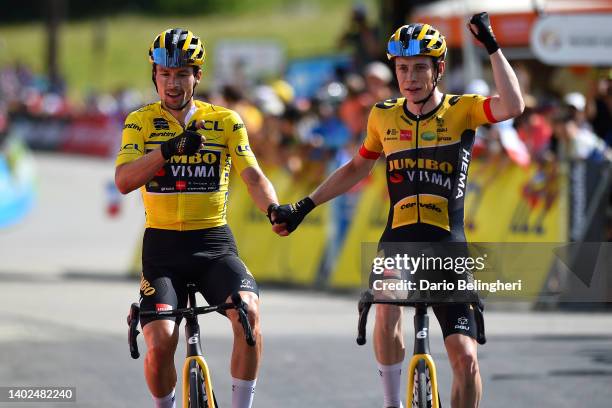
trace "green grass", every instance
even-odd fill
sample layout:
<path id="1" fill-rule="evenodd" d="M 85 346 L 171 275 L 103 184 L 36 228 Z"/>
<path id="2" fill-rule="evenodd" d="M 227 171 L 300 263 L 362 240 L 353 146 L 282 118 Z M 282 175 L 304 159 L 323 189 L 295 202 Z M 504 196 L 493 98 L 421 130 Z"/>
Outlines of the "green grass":
<path id="1" fill-rule="evenodd" d="M 205 69 L 205 83 L 210 82 L 214 64 L 213 50 L 217 41 L 223 39 L 275 39 L 286 48 L 288 58 L 334 54 L 337 38 L 347 26 L 352 0 L 326 0 L 296 2 L 291 6 L 258 12 L 252 11 L 236 14 L 190 17 L 146 17 L 138 15 L 125 15 L 103 18 L 107 33 L 105 49 L 93 49 L 95 20 L 65 23 L 62 27 L 60 37 L 60 54 L 61 68 L 69 87 L 69 96 L 80 98 L 91 90 L 112 90 L 122 86 L 135 87 L 144 90 L 151 89 L 149 64 L 147 58 L 148 47 L 154 36 L 164 29 L 176 26 L 184 27 L 193 31 L 203 39 L 207 48 L 208 60 Z M 37 72 L 45 72 L 45 58 L 46 34 L 42 23 L 33 23 L 0 27 L 0 65 L 19 60 L 29 65 Z M 375 11 L 375 2 L 370 0 L 368 4 L 370 10 Z"/>

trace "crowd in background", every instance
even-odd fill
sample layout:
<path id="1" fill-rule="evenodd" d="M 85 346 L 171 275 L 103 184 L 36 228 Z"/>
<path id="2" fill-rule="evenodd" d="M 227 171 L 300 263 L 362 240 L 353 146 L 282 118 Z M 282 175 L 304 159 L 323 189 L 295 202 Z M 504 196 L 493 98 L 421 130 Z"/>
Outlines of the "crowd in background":
<path id="1" fill-rule="evenodd" d="M 310 98 L 296 98 L 292 86 L 282 78 L 246 87 L 237 82 L 206 91 L 196 90 L 198 98 L 233 109 L 241 115 L 247 127 L 252 148 L 263 166 L 282 167 L 304 183 L 316 185 L 333 169 L 350 159 L 364 138 L 369 111 L 376 102 L 399 96 L 393 73 L 380 49 L 376 29 L 368 24 L 364 8 L 356 8 L 352 12 L 349 26 L 338 40 L 338 48 L 351 56 L 352 62 L 348 68 L 337 69 L 334 78 L 326 83 Z M 535 162 L 545 165 L 560 158 L 600 161 L 611 160 L 612 132 L 612 70 L 594 69 L 588 93 L 571 92 L 566 94 L 533 96 L 528 70 L 517 69 L 526 104 L 525 112 L 515 120 L 483 127 L 478 131 L 474 154 L 499 165 L 513 161 L 521 165 Z M 144 95 L 138 90 L 122 89 L 112 93 L 90 93 L 82 104 L 76 106 L 66 97 L 66 84 L 52 84 L 19 62 L 0 68 L 0 135 L 6 134 L 11 123 L 29 122 L 95 124 L 95 130 L 106 134 L 113 148 L 94 150 L 93 154 L 114 155 L 120 141 L 120 129 L 126 114 L 144 104 L 155 99 L 155 93 Z M 451 93 L 476 93 L 487 95 L 495 92 L 491 85 L 481 79 L 465 84 L 454 79 L 453 71 L 461 68 L 451 64 L 442 85 L 443 91 Z M 99 141 L 102 135 L 83 125 L 72 130 L 73 139 L 87 142 L 88 136 Z M 30 130 L 28 140 L 33 147 L 54 148 L 58 146 L 36 146 L 41 134 Z"/>

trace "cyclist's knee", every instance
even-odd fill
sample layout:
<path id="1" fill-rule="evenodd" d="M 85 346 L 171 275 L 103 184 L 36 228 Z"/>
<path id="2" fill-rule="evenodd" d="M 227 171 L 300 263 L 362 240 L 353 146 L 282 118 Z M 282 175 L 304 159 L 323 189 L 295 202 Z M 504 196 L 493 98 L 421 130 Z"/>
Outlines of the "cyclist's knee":
<path id="1" fill-rule="evenodd" d="M 394 332 L 398 328 L 401 323 L 402 312 L 400 306 L 391 305 L 377 304 L 376 311 L 376 319 L 377 327 L 385 332 Z"/>
<path id="2" fill-rule="evenodd" d="M 472 353 L 466 352 L 453 356 L 449 356 L 450 361 L 453 371 L 460 381 L 469 382 L 479 374 L 479 368 L 477 359 L 476 355 Z"/>
<path id="3" fill-rule="evenodd" d="M 143 328 L 143 332 L 147 346 L 147 362 L 150 364 L 161 364 L 168 360 L 173 360 L 173 357 L 176 350 L 178 339 L 178 333 L 176 329 L 176 325 L 173 321 L 167 320 L 158 320 L 149 323 Z"/>

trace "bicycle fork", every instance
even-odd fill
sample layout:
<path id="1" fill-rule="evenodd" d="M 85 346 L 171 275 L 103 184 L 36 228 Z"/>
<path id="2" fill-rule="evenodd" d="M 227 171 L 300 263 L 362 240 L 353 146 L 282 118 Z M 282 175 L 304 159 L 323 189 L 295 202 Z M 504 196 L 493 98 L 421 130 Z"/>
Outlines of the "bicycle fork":
<path id="1" fill-rule="evenodd" d="M 415 333 L 414 350 L 413 355 L 410 361 L 407 373 L 408 387 L 406 408 L 412 407 L 414 393 L 412 392 L 415 385 L 414 374 L 417 369 L 418 364 L 422 361 L 429 370 L 431 389 L 431 394 L 432 398 L 431 403 L 431 408 L 440 408 L 438 396 L 438 388 L 436 370 L 434 361 L 430 354 L 429 343 L 429 318 L 426 307 L 420 306 L 416 308 L 414 317 L 414 327 Z"/>
<path id="2" fill-rule="evenodd" d="M 207 401 L 207 407 L 202 408 L 215 408 L 215 403 L 211 378 L 208 366 L 204 359 L 200 339 L 200 330 L 196 315 L 186 316 L 185 333 L 185 337 L 187 340 L 187 347 L 186 358 L 183 367 L 183 408 L 189 408 L 189 401 L 190 375 L 192 370 L 201 369 Z M 189 305 L 195 305 L 195 293 L 189 291 Z"/>

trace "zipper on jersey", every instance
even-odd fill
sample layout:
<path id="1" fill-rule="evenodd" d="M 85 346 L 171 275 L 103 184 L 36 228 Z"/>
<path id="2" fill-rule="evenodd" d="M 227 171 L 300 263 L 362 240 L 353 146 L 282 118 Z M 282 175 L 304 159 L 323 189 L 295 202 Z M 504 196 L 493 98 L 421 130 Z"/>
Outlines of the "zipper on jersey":
<path id="1" fill-rule="evenodd" d="M 183 190 L 179 190 L 177 200 L 177 220 L 179 224 L 179 230 L 182 231 L 184 224 L 184 199 Z M 182 181 L 182 170 L 178 175 L 178 181 Z M 185 166 L 188 165 L 189 159 L 188 157 Z M 183 131 L 186 129 L 181 125 Z"/>
<path id="2" fill-rule="evenodd" d="M 420 171 L 418 167 L 419 153 L 419 148 L 418 144 L 419 136 L 419 129 L 420 115 L 416 115 L 416 133 L 415 131 L 416 143 L 415 152 L 416 156 L 415 160 L 417 164 L 417 170 L 419 173 L 419 177 L 416 177 L 416 197 L 417 219 L 418 224 L 421 222 L 420 217 L 420 210 L 419 189 L 420 175 Z"/>

